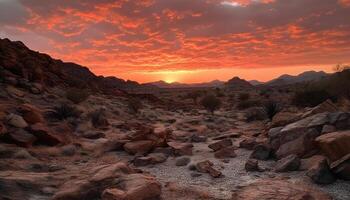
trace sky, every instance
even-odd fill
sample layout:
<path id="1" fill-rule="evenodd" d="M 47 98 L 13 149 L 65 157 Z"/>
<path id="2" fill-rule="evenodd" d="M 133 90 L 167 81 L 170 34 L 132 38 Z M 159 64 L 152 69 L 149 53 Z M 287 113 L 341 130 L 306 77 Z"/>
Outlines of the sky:
<path id="1" fill-rule="evenodd" d="M 142 83 L 163 80 L 170 82 L 176 81 L 190 83 L 216 80 L 227 80 L 235 76 L 251 80 L 267 81 L 282 74 L 296 74 L 310 70 L 330 72 L 335 64 L 350 64 L 350 0 L 73 0 L 0 0 L 0 37 L 23 41 L 31 49 L 49 54 L 53 57 L 64 61 L 73 62 L 86 66 L 97 75 L 112 76 L 137 81 Z"/>

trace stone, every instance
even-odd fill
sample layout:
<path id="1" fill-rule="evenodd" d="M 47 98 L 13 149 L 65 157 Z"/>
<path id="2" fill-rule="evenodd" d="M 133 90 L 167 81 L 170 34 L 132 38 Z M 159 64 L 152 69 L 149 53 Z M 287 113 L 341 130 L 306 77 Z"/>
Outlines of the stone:
<path id="1" fill-rule="evenodd" d="M 302 118 L 308 117 L 316 114 L 328 112 L 337 112 L 339 110 L 335 104 L 330 100 L 329 99 L 327 100 L 313 108 L 307 112 L 303 114 Z"/>
<path id="2" fill-rule="evenodd" d="M 102 198 L 107 200 L 111 198 L 113 199 L 117 199 L 121 197 L 126 197 L 122 200 L 139 200 L 158 199 L 161 193 L 161 185 L 154 177 L 141 174 L 135 174 L 132 169 L 128 167 L 125 163 L 117 163 L 111 165 L 99 166 L 95 169 L 91 169 L 91 175 L 86 178 L 76 179 L 70 180 L 63 184 L 53 197 L 52 200 L 67 200 L 90 199 L 97 199 Z M 116 188 L 120 190 L 110 190 Z"/>
<path id="3" fill-rule="evenodd" d="M 12 113 L 7 116 L 7 123 L 12 126 L 19 128 L 26 128 L 28 125 L 26 121 L 20 116 Z"/>
<path id="4" fill-rule="evenodd" d="M 254 159 L 248 159 L 246 163 L 245 164 L 245 170 L 249 172 L 253 172 L 257 171 L 259 172 L 263 170 L 259 167 L 258 162 L 258 160 Z"/>
<path id="5" fill-rule="evenodd" d="M 7 131 L 7 129 L 5 125 L 1 122 L 0 123 L 0 136 L 6 135 L 5 134 Z"/>
<path id="6" fill-rule="evenodd" d="M 338 178 L 349 181 L 350 179 L 350 154 L 348 154 L 346 155 L 340 159 L 336 161 L 331 164 L 331 170 Z"/>
<path id="7" fill-rule="evenodd" d="M 83 132 L 82 137 L 90 139 L 95 139 L 104 138 L 105 136 L 106 135 L 102 132 L 94 131 L 85 131 L 87 132 Z"/>
<path id="8" fill-rule="evenodd" d="M 197 171 L 203 173 L 207 173 L 211 175 L 212 177 L 217 178 L 221 176 L 222 174 L 221 172 L 213 168 L 213 166 L 214 164 L 208 160 L 203 161 L 199 162 L 195 165 Z"/>
<path id="9" fill-rule="evenodd" d="M 277 161 L 275 168 L 276 173 L 277 172 L 281 172 L 296 171 L 299 169 L 300 165 L 300 158 L 299 158 L 295 155 L 290 155 Z"/>
<path id="10" fill-rule="evenodd" d="M 271 156 L 271 147 L 269 145 L 265 144 L 260 144 L 255 146 L 253 152 L 251 153 L 250 158 L 261 160 L 268 160 Z"/>
<path id="11" fill-rule="evenodd" d="M 167 160 L 167 156 L 165 154 L 161 153 L 152 153 L 147 156 L 139 156 L 134 158 L 133 162 L 135 166 L 144 166 L 152 164 L 156 164 L 165 162 Z"/>
<path id="12" fill-rule="evenodd" d="M 336 181 L 336 179 L 330 170 L 326 159 L 324 158 L 319 160 L 318 161 L 318 162 L 313 163 L 313 166 L 307 171 L 306 175 L 312 179 L 313 181 L 314 182 L 318 184 L 330 184 Z"/>
<path id="13" fill-rule="evenodd" d="M 300 182 L 296 183 L 290 182 L 286 180 L 270 179 L 260 179 L 251 184 L 244 186 L 232 194 L 231 200 L 292 200 L 332 200 L 332 197 L 325 193 L 310 186 L 306 183 Z"/>
<path id="14" fill-rule="evenodd" d="M 61 147 L 62 155 L 67 156 L 71 156 L 75 155 L 75 154 L 77 150 L 75 146 L 76 145 L 69 144 L 71 145 L 66 145 Z"/>
<path id="15" fill-rule="evenodd" d="M 192 142 L 197 143 L 206 142 L 207 141 L 207 137 L 206 136 L 194 134 L 193 136 L 192 134 L 191 141 Z"/>
<path id="16" fill-rule="evenodd" d="M 46 125 L 40 123 L 36 123 L 36 124 L 31 125 L 28 130 L 32 134 L 37 137 L 37 141 L 36 143 L 44 145 L 53 146 L 64 143 L 58 136 L 54 135 Z"/>
<path id="17" fill-rule="evenodd" d="M 295 113 L 287 112 L 278 112 L 273 118 L 271 123 L 271 127 L 277 127 L 284 126 L 288 124 L 292 123 L 300 119 L 299 115 Z"/>
<path id="18" fill-rule="evenodd" d="M 317 163 L 322 162 L 322 160 L 326 160 L 327 158 L 325 156 L 321 155 L 315 155 L 313 156 L 308 158 L 302 159 L 301 158 L 301 163 L 299 169 L 299 170 L 304 171 L 306 171 L 310 169 Z"/>
<path id="19" fill-rule="evenodd" d="M 193 145 L 190 143 L 171 142 L 166 143 L 173 149 L 174 154 L 178 156 L 191 155 L 193 154 Z"/>
<path id="20" fill-rule="evenodd" d="M 12 86 L 8 86 L 7 88 L 6 86 L 6 90 L 11 96 L 16 97 L 24 97 L 25 95 L 26 94 L 22 91 Z"/>
<path id="21" fill-rule="evenodd" d="M 243 140 L 239 143 L 239 147 L 242 148 L 250 150 L 253 150 L 256 145 L 258 144 L 254 138 L 248 138 Z"/>
<path id="22" fill-rule="evenodd" d="M 28 160 L 35 159 L 26 149 L 22 149 L 18 151 L 13 155 L 13 158 L 18 159 L 23 159 Z"/>
<path id="23" fill-rule="evenodd" d="M 280 159 L 289 155 L 295 154 L 301 157 L 305 155 L 311 155 L 318 151 L 316 150 L 318 149 L 314 141 L 317 136 L 319 136 L 319 132 L 315 129 L 308 129 L 299 137 L 295 139 L 285 143 L 281 145 L 275 153 L 276 157 Z"/>
<path id="24" fill-rule="evenodd" d="M 189 162 L 190 164 L 191 159 L 189 157 L 185 156 L 180 156 L 182 157 L 178 157 L 175 162 L 175 165 L 178 166 L 184 166 L 188 165 Z"/>
<path id="25" fill-rule="evenodd" d="M 170 147 L 156 147 L 153 151 L 153 153 L 162 153 L 166 155 L 167 156 L 173 155 L 174 154 L 174 150 Z"/>
<path id="26" fill-rule="evenodd" d="M 232 146 L 232 144 L 233 144 L 231 139 L 229 138 L 225 139 L 224 139 L 217 142 L 211 143 L 213 144 L 208 145 L 209 148 L 215 151 L 217 151 L 223 148 L 230 146 Z"/>
<path id="27" fill-rule="evenodd" d="M 44 118 L 40 110 L 41 109 L 39 109 L 33 105 L 28 104 L 24 104 L 20 106 L 19 109 L 22 114 L 23 117 L 26 122 L 30 124 L 42 123 L 44 122 Z"/>
<path id="28" fill-rule="evenodd" d="M 222 135 L 212 138 L 212 140 L 222 140 L 232 138 L 237 138 L 241 136 L 241 134 L 239 133 L 229 133 L 231 134 L 226 134 Z"/>
<path id="29" fill-rule="evenodd" d="M 327 124 L 323 126 L 321 133 L 324 134 L 334 132 L 336 132 L 336 127 L 332 125 L 327 125 Z"/>
<path id="30" fill-rule="evenodd" d="M 316 138 L 316 141 L 321 150 L 324 155 L 326 155 L 331 162 L 338 160 L 344 156 L 350 153 L 350 147 L 349 149 L 350 143 L 350 131 L 340 131 L 342 132 L 337 132 L 329 133 L 322 135 Z"/>
<path id="31" fill-rule="evenodd" d="M 151 157 L 143 156 L 142 157 L 138 157 L 134 158 L 133 163 L 134 165 L 138 167 L 141 166 L 146 166 L 152 164 L 152 159 Z"/>
<path id="32" fill-rule="evenodd" d="M 237 156 L 237 154 L 235 152 L 235 147 L 231 146 L 227 147 L 226 147 L 219 150 L 214 153 L 214 157 L 219 159 L 228 158 L 233 158 Z"/>
<path id="33" fill-rule="evenodd" d="M 8 141 L 22 147 L 31 147 L 33 143 L 37 140 L 37 138 L 31 134 L 30 134 L 26 131 L 22 129 L 17 129 L 19 130 L 12 131 L 7 134 L 6 137 Z"/>
<path id="34" fill-rule="evenodd" d="M 144 154 L 150 152 L 153 147 L 153 142 L 149 140 L 142 140 L 138 141 L 128 142 L 124 145 L 124 150 L 130 154 L 134 155 L 137 154 Z"/>

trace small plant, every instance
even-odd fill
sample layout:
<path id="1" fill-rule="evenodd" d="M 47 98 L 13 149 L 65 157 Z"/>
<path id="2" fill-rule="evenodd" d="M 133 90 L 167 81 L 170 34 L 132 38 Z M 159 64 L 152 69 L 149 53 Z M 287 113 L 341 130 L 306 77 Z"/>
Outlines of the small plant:
<path id="1" fill-rule="evenodd" d="M 128 101 L 128 106 L 130 110 L 134 113 L 138 113 L 140 109 L 142 109 L 143 106 L 141 101 L 138 99 L 134 98 L 130 98 Z"/>
<path id="2" fill-rule="evenodd" d="M 66 98 L 73 102 L 73 103 L 78 104 L 86 100 L 90 95 L 88 91 L 83 89 L 71 88 L 66 92 Z"/>
<path id="3" fill-rule="evenodd" d="M 250 94 L 248 93 L 240 93 L 238 97 L 239 100 L 242 101 L 246 101 L 250 98 Z"/>
<path id="4" fill-rule="evenodd" d="M 312 107 L 316 106 L 325 101 L 328 99 L 333 99 L 333 98 L 325 89 L 309 88 L 304 90 L 296 92 L 292 100 L 292 103 L 297 106 L 302 107 Z"/>
<path id="5" fill-rule="evenodd" d="M 245 113 L 246 121 L 249 122 L 258 120 L 262 120 L 266 119 L 266 115 L 264 109 L 260 107 L 255 107 L 248 109 Z"/>
<path id="6" fill-rule="evenodd" d="M 81 113 L 73 106 L 71 106 L 67 104 L 62 104 L 59 106 L 54 107 L 52 112 L 49 115 L 54 118 L 60 120 L 64 120 L 70 118 L 75 118 L 79 117 Z"/>
<path id="7" fill-rule="evenodd" d="M 247 101 L 242 101 L 237 104 L 237 108 L 240 110 L 244 110 L 252 107 L 256 107 L 261 105 L 261 102 L 256 100 L 245 100 Z"/>
<path id="8" fill-rule="evenodd" d="M 276 102 L 272 101 L 268 101 L 263 104 L 263 109 L 267 117 L 271 120 L 272 120 L 275 115 L 281 110 L 279 105 Z"/>
<path id="9" fill-rule="evenodd" d="M 213 114 L 214 114 L 214 111 L 218 109 L 221 105 L 221 103 L 220 99 L 219 99 L 213 95 L 208 95 L 204 97 L 201 101 L 201 105 L 203 106 L 209 111 Z"/>
<path id="10" fill-rule="evenodd" d="M 187 97 L 193 100 L 194 104 L 197 104 L 197 101 L 200 96 L 201 96 L 201 92 L 199 91 L 193 91 L 189 93 L 188 92 Z"/>
<path id="11" fill-rule="evenodd" d="M 92 125 L 96 128 L 101 127 L 105 127 L 109 125 L 109 123 L 104 110 L 103 109 L 99 109 L 95 111 L 91 113 L 90 112 L 91 121 Z"/>

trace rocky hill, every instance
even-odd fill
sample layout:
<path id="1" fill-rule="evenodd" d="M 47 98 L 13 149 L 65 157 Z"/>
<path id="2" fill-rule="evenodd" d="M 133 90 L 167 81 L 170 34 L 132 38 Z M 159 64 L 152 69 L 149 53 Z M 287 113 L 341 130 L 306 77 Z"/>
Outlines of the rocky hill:
<path id="1" fill-rule="evenodd" d="M 235 77 L 231 79 L 226 82 L 225 85 L 228 88 L 237 90 L 242 89 L 251 89 L 255 87 L 250 83 L 247 81 L 243 79 L 240 79 L 239 77 Z"/>
<path id="2" fill-rule="evenodd" d="M 154 87 L 139 84 L 133 81 L 127 81 L 114 77 L 109 77 L 97 76 L 91 72 L 88 68 L 74 63 L 68 63 L 52 58 L 48 55 L 30 50 L 21 41 L 14 42 L 7 39 L 0 39 L 0 77 L 10 82 L 19 81 L 19 84 L 30 88 L 34 87 L 33 85 L 45 87 L 60 86 L 64 86 L 80 88 L 84 88 L 96 91 L 101 91 L 106 92 L 114 89 L 121 90 L 130 90 L 154 88 Z"/>

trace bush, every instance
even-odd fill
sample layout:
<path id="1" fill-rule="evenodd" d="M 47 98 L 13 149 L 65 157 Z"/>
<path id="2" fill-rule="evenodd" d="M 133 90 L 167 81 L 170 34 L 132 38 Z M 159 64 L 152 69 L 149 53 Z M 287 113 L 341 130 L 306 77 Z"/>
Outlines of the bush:
<path id="1" fill-rule="evenodd" d="M 90 95 L 88 91 L 83 89 L 71 88 L 66 92 L 66 98 L 73 102 L 73 103 L 78 104 L 86 100 Z"/>
<path id="2" fill-rule="evenodd" d="M 246 121 L 249 122 L 258 120 L 262 120 L 266 119 L 266 114 L 263 108 L 259 107 L 255 107 L 248 109 L 245 113 Z"/>
<path id="3" fill-rule="evenodd" d="M 201 96 L 201 92 L 199 91 L 193 91 L 189 93 L 188 93 L 186 97 L 192 99 L 195 105 L 196 103 L 197 105 L 197 101 L 200 96 Z"/>
<path id="4" fill-rule="evenodd" d="M 250 94 L 248 93 L 240 93 L 238 97 L 239 100 L 242 101 L 246 101 L 250 98 Z"/>
<path id="5" fill-rule="evenodd" d="M 312 107 L 316 106 L 325 101 L 328 99 L 333 99 L 334 101 L 334 97 L 333 97 L 324 89 L 311 88 L 307 88 L 307 89 L 300 91 L 296 92 L 292 100 L 292 103 L 297 106 L 302 107 Z"/>
<path id="6" fill-rule="evenodd" d="M 279 105 L 276 102 L 272 101 L 268 101 L 263 104 L 263 109 L 267 117 L 268 117 L 271 121 L 273 117 L 281 110 Z"/>
<path id="7" fill-rule="evenodd" d="M 130 110 L 134 113 L 138 113 L 140 109 L 142 109 L 143 106 L 140 100 L 136 98 L 130 98 L 128 101 L 128 106 Z"/>
<path id="8" fill-rule="evenodd" d="M 213 95 L 208 95 L 204 97 L 201 101 L 201 105 L 205 107 L 205 109 L 206 109 L 212 113 L 213 114 L 215 110 L 216 110 L 221 106 L 221 102 L 220 99 L 219 99 Z"/>
<path id="9" fill-rule="evenodd" d="M 245 100 L 247 101 L 242 101 L 237 104 L 237 108 L 240 110 L 248 109 L 248 108 L 260 106 L 261 104 L 261 102 L 256 100 Z"/>
<path id="10" fill-rule="evenodd" d="M 109 123 L 104 110 L 103 109 L 99 109 L 95 111 L 91 113 L 90 112 L 91 121 L 92 125 L 96 128 L 101 127 L 105 127 L 109 125 Z"/>
<path id="11" fill-rule="evenodd" d="M 79 117 L 81 113 L 73 106 L 71 106 L 67 104 L 62 104 L 59 106 L 54 107 L 52 112 L 49 115 L 54 118 L 60 120 L 64 120 L 70 118 L 75 118 Z"/>

